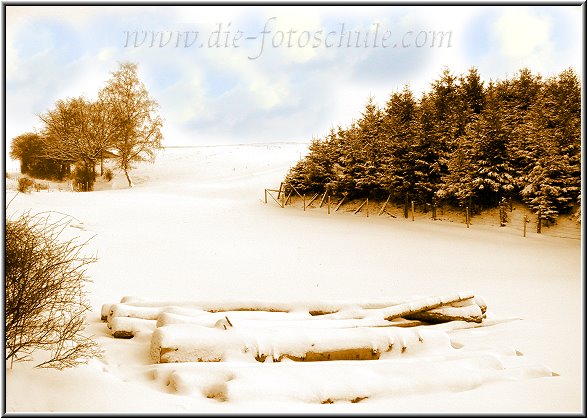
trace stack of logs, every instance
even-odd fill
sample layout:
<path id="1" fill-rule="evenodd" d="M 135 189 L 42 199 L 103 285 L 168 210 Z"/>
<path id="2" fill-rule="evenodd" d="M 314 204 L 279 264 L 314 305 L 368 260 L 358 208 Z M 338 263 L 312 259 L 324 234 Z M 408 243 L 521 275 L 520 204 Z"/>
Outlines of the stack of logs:
<path id="1" fill-rule="evenodd" d="M 152 334 L 151 351 L 154 363 L 180 361 L 223 361 L 223 353 L 205 357 L 182 354 L 180 344 L 165 337 L 167 329 L 183 327 L 189 331 L 183 333 L 194 337 L 190 343 L 194 353 L 199 345 L 217 338 L 224 339 L 223 346 L 243 343 L 233 333 L 230 337 L 226 330 L 239 329 L 239 319 L 243 325 L 253 318 L 258 321 L 260 313 L 267 319 L 272 314 L 280 320 L 287 319 L 288 327 L 295 323 L 307 331 L 315 330 L 318 323 L 326 329 L 338 329 L 337 334 L 342 339 L 354 342 L 355 346 L 338 346 L 337 350 L 309 351 L 303 354 L 284 351 L 272 361 L 280 361 L 283 357 L 296 361 L 341 360 L 367 360 L 380 358 L 381 350 L 373 349 L 372 341 L 387 333 L 399 332 L 398 328 L 412 327 L 456 321 L 481 324 L 484 318 L 487 307 L 483 300 L 471 292 L 463 292 L 443 297 L 431 297 L 402 301 L 370 301 L 354 304 L 320 302 L 303 306 L 306 313 L 296 304 L 253 302 L 244 303 L 234 302 L 211 303 L 207 302 L 191 302 L 185 303 L 148 301 L 124 297 L 119 304 L 103 305 L 101 316 L 115 338 L 132 338 L 138 333 L 147 332 Z M 305 332 L 317 341 L 308 341 L 308 347 L 315 347 L 320 340 L 320 333 Z M 255 354 L 258 361 L 265 361 L 268 354 L 259 352 Z M 357 330 L 361 330 L 364 342 L 357 343 Z M 268 332 L 276 340 L 282 334 Z M 271 317 L 271 326 L 280 323 Z M 242 350 L 247 351 L 246 345 Z"/>

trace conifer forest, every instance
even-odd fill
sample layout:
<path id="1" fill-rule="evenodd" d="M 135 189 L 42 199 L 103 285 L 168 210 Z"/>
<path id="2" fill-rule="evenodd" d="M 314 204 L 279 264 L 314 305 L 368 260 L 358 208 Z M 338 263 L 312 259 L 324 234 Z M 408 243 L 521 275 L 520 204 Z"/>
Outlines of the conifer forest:
<path id="1" fill-rule="evenodd" d="M 442 204 L 470 207 L 475 214 L 513 200 L 522 202 L 546 221 L 554 223 L 561 214 L 580 214 L 581 162 L 581 86 L 577 74 L 571 69 L 545 78 L 524 67 L 509 79 L 484 81 L 474 66 L 465 75 L 455 75 L 447 67 L 418 99 L 407 84 L 401 91 L 393 92 L 382 109 L 370 97 L 359 118 L 349 126 L 333 128 L 325 137 L 312 140 L 308 154 L 292 167 L 284 181 L 301 192 L 329 193 L 337 197 L 384 199 L 389 195 L 394 202 L 413 201 L 420 206 Z"/>

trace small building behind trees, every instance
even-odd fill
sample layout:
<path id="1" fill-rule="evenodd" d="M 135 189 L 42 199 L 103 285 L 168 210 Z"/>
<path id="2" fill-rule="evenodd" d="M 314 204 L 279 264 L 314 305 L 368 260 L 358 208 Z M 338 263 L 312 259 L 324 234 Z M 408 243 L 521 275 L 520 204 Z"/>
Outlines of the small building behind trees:
<path id="1" fill-rule="evenodd" d="M 40 134 L 29 132 L 20 135 L 14 138 L 11 145 L 10 158 L 20 161 L 20 172 L 34 178 L 60 181 L 69 178 L 74 174 L 78 174 L 82 171 L 87 172 L 82 176 L 85 182 L 94 182 L 86 177 L 96 178 L 96 165 L 99 164 L 100 168 L 99 175 L 103 175 L 104 171 L 104 161 L 110 159 L 115 159 L 119 158 L 118 154 L 110 150 L 106 149 L 101 152 L 99 160 L 89 164 L 82 161 L 77 161 L 71 158 L 54 158 L 46 149 L 46 142 Z"/>
<path id="2" fill-rule="evenodd" d="M 13 139 L 11 146 L 10 156 L 12 159 L 20 161 L 20 172 L 29 176 L 37 178 L 53 180 L 62 180 L 71 174 L 71 166 L 76 162 L 69 160 L 59 160 L 48 156 L 45 149 L 42 137 L 38 134 L 29 132 L 20 135 Z"/>

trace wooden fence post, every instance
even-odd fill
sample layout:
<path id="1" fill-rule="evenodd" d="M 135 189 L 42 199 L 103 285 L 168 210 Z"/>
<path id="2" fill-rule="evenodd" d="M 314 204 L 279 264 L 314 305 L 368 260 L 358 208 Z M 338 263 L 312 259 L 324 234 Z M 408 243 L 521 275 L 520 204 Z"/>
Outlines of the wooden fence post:
<path id="1" fill-rule="evenodd" d="M 311 207 L 310 206 L 319 195 L 317 192 L 309 201 L 307 205 L 307 207 Z"/>
<path id="2" fill-rule="evenodd" d="M 320 203 L 319 207 L 321 208 L 322 207 L 327 194 L 327 191 L 325 191 Z"/>
<path id="3" fill-rule="evenodd" d="M 414 202 L 412 199 L 411 203 L 412 219 L 413 222 L 415 220 L 414 211 Z"/>
<path id="4" fill-rule="evenodd" d="M 328 214 L 330 214 L 331 201 L 331 197 L 329 194 L 328 196 Z"/>
<path id="5" fill-rule="evenodd" d="M 526 231 L 528 220 L 526 214 L 524 217 L 523 233 L 523 237 L 526 237 Z"/>
<path id="6" fill-rule="evenodd" d="M 387 199 L 383 205 L 382 206 L 377 216 L 380 216 L 383 212 L 385 209 L 385 208 L 389 201 L 391 196 L 391 194 L 389 194 Z"/>
<path id="7" fill-rule="evenodd" d="M 470 222 L 469 218 L 470 214 L 469 213 L 469 207 L 466 207 L 466 214 L 465 212 L 466 218 L 466 225 L 468 229 L 469 227 Z"/>
<path id="8" fill-rule="evenodd" d="M 305 197 L 305 192 L 303 195 L 303 209 L 305 212 L 306 208 Z"/>
<path id="9" fill-rule="evenodd" d="M 354 214 L 356 214 L 362 209 L 365 204 L 369 205 L 368 204 L 368 199 L 367 197 L 366 201 L 363 202 L 354 212 Z M 368 217 L 368 212 L 367 215 Z"/>
<path id="10" fill-rule="evenodd" d="M 405 201 L 404 212 L 404 216 L 407 220 L 408 216 L 408 210 L 409 196 L 407 192 L 406 194 Z"/>
<path id="11" fill-rule="evenodd" d="M 264 199 L 266 205 L 267 203 L 267 189 L 265 189 L 264 192 Z"/>
<path id="12" fill-rule="evenodd" d="M 346 197 L 347 196 L 343 196 L 342 198 L 337 205 L 334 210 L 335 212 L 338 211 L 338 210 L 344 201 Z"/>
<path id="13" fill-rule="evenodd" d="M 469 224 L 470 222 L 470 217 L 472 210 L 473 212 L 472 201 L 472 195 L 469 195 L 469 204 L 468 206 L 469 210 L 469 214 L 468 216 L 469 220 Z"/>

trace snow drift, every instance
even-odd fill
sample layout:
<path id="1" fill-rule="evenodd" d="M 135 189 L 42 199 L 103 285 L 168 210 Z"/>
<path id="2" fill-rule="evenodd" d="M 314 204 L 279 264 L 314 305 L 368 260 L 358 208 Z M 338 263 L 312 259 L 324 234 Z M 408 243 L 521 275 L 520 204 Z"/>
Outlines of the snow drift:
<path id="1" fill-rule="evenodd" d="M 462 222 L 434 221 L 423 215 L 412 220 L 338 212 L 330 215 L 317 206 L 307 210 L 264 203 L 263 188 L 276 188 L 291 165 L 307 151 L 303 144 L 262 144 L 168 149 L 159 156 L 155 165 L 145 164 L 134 172 L 135 187 L 129 190 L 119 172 L 111 182 L 99 182 L 96 192 L 41 191 L 15 197 L 7 213 L 58 211 L 77 218 L 67 234 L 85 239 L 93 237 L 87 249 L 100 259 L 87 270 L 93 281 L 89 289 L 93 308 L 87 330 L 104 349 L 104 357 L 71 371 L 38 370 L 23 362 L 6 371 L 6 410 L 24 412 L 139 412 L 178 413 L 291 412 L 576 412 L 582 410 L 583 314 L 581 278 L 581 241 L 531 232 L 523 239 L 520 223 L 500 228 L 475 217 L 469 229 Z M 267 314 L 283 325 L 285 315 L 310 313 L 288 308 L 312 305 L 340 321 L 365 321 L 349 312 L 390 307 L 391 303 L 473 289 L 488 302 L 487 319 L 458 328 L 455 322 L 430 326 L 422 333 L 409 328 L 393 328 L 393 332 L 360 336 L 380 349 L 386 341 L 406 341 L 406 351 L 391 349 L 389 357 L 371 361 L 298 361 L 264 362 L 227 350 L 229 361 L 153 364 L 150 345 L 159 320 L 168 324 L 161 341 L 179 341 L 192 326 L 205 326 L 210 333 L 230 333 L 247 320 L 252 334 L 235 332 L 238 341 L 270 357 L 283 349 L 272 345 L 276 335 L 267 324 Z M 102 305 L 119 300 L 122 295 L 136 295 L 125 302 L 158 301 L 192 301 L 224 304 L 225 311 L 199 325 L 180 322 L 209 306 L 176 306 L 162 315 L 158 307 L 143 310 L 151 317 L 133 325 L 133 339 L 116 339 L 102 321 Z M 285 307 L 289 312 L 266 312 L 263 321 L 226 313 L 244 300 Z M 292 338 L 291 346 L 312 344 L 324 329 L 319 327 L 308 332 L 309 340 Z M 345 341 L 340 328 L 329 328 L 323 341 Z M 212 327 L 226 315 L 235 327 L 229 330 Z M 375 300 L 383 303 L 369 308 L 349 305 Z M 7 202 L 15 195 L 7 179 Z M 278 332 L 286 340 L 289 334 L 284 326 Z M 266 324 L 253 331 L 253 321 Z"/>

